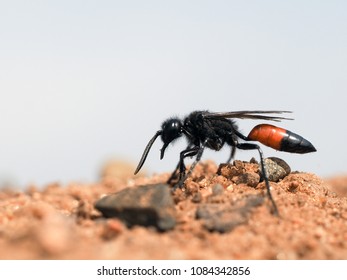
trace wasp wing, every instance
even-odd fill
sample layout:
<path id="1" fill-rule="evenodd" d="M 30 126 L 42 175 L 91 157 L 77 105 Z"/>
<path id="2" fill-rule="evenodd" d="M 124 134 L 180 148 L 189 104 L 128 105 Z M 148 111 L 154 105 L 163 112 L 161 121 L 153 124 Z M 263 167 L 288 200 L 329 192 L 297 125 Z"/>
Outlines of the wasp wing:
<path id="1" fill-rule="evenodd" d="M 290 111 L 279 111 L 273 110 L 275 111 L 244 111 L 222 112 L 204 112 L 203 115 L 206 118 L 214 119 L 223 118 L 229 118 L 250 119 L 259 119 L 273 121 L 289 120 L 293 120 L 294 119 L 285 117 L 277 116 L 269 116 L 266 114 L 274 114 L 293 113 Z"/>

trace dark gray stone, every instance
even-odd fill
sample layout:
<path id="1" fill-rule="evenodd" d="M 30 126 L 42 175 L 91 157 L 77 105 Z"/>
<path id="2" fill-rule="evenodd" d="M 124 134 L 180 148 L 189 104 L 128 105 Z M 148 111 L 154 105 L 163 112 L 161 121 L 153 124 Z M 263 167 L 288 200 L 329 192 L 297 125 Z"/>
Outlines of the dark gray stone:
<path id="1" fill-rule="evenodd" d="M 229 203 L 208 203 L 199 205 L 196 212 L 196 219 L 202 219 L 204 227 L 210 231 L 216 231 L 222 233 L 228 232 L 232 230 L 236 227 L 247 222 L 249 218 L 251 212 L 253 208 L 259 206 L 264 202 L 264 197 L 255 195 L 251 195 L 237 202 L 236 201 L 236 205 L 232 205 Z"/>
<path id="2" fill-rule="evenodd" d="M 115 217 L 120 219 L 129 227 L 136 225 L 149 226 L 153 226 L 162 231 L 170 230 L 176 225 L 174 201 L 171 194 L 171 190 L 169 186 L 165 184 L 156 184 L 154 185 L 147 185 L 134 188 L 126 188 L 119 192 L 104 197 L 95 203 L 95 208 L 99 210 L 105 217 Z"/>

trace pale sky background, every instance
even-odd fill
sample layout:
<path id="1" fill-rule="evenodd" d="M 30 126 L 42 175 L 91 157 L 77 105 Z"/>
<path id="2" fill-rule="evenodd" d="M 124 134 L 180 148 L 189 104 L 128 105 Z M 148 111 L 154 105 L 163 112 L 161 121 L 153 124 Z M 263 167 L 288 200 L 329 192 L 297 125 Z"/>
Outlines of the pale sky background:
<path id="1" fill-rule="evenodd" d="M 283 122 L 279 125 L 303 136 L 312 142 L 319 152 L 302 155 L 279 152 L 263 147 L 265 156 L 278 156 L 287 161 L 294 170 L 312 172 L 324 177 L 347 173 L 346 144 L 347 42 L 347 1 L 103 1 L 1 1 L 0 9 L 0 186 L 10 183 L 22 188 L 31 183 L 42 185 L 57 181 L 64 183 L 72 181 L 93 182 L 97 179 L 101 165 L 110 158 L 120 158 L 137 163 L 145 146 L 166 118 L 174 115 L 183 117 L 195 109 L 207 109 L 212 111 L 261 110 L 292 110 L 295 120 Z M 179 151 L 186 146 L 182 139 L 167 150 L 165 158 L 159 161 L 160 139 L 155 143 L 144 167 L 153 172 L 172 171 L 178 161 Z M 220 162 L 228 159 L 229 149 L 218 152 L 208 152 L 203 156 Z M 245 135 L 259 122 L 239 120 L 239 126 Z M 257 152 L 237 151 L 236 159 L 248 160 L 252 157 L 258 158 Z"/>

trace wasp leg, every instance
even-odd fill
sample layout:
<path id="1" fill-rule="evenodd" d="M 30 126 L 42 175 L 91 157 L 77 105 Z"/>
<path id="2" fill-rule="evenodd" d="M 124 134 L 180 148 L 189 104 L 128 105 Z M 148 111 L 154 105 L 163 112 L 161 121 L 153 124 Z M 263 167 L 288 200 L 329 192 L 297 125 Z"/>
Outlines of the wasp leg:
<path id="1" fill-rule="evenodd" d="M 182 169 L 180 167 L 180 175 L 179 180 L 175 186 L 174 185 L 173 190 L 177 189 L 179 187 L 180 189 L 183 185 L 185 181 L 191 174 L 196 165 L 200 160 L 201 158 L 206 145 L 206 143 L 205 143 L 201 146 L 196 146 L 190 149 L 186 155 L 180 160 L 182 163 L 183 164 Z M 196 154 L 196 157 L 194 161 L 191 165 L 188 172 L 186 174 L 185 169 L 186 171 L 183 161 L 184 157 L 191 156 L 195 156 Z"/>
<path id="2" fill-rule="evenodd" d="M 234 157 L 235 156 L 236 148 L 233 144 L 231 147 L 231 153 L 226 163 L 228 163 L 229 164 Z"/>
<path id="3" fill-rule="evenodd" d="M 179 180 L 180 182 L 182 178 L 185 177 L 186 168 L 184 163 L 184 159 L 187 157 L 191 157 L 196 155 L 198 153 L 199 147 L 199 146 L 192 147 L 194 148 L 189 147 L 181 152 L 180 155 L 180 159 L 175 169 L 167 182 L 169 185 L 177 176 L 177 172 L 179 172 Z"/>
<path id="4" fill-rule="evenodd" d="M 185 166 L 183 162 L 182 162 L 185 157 L 190 156 L 192 155 L 184 155 L 184 153 L 187 153 L 192 150 L 192 145 L 188 145 L 187 148 L 180 153 L 180 159 L 176 166 L 175 170 L 174 170 L 170 176 L 170 177 L 167 182 L 169 184 L 170 184 L 176 179 L 178 174 L 182 167 L 185 171 Z M 180 166 L 183 165 L 183 167 Z M 183 156 L 183 159 L 182 158 Z"/>
<path id="5" fill-rule="evenodd" d="M 177 173 L 179 169 L 180 163 L 181 162 L 179 162 L 176 167 L 175 169 L 170 176 L 167 182 L 169 184 L 171 184 L 173 180 L 175 180 L 177 177 Z"/>
<path id="6" fill-rule="evenodd" d="M 264 162 L 263 153 L 261 149 L 257 144 L 249 143 L 239 143 L 235 146 L 238 148 L 244 150 L 258 150 L 260 157 L 260 159 L 261 167 L 267 191 L 267 194 L 270 200 L 273 207 L 273 213 L 277 216 L 279 216 L 279 214 L 277 206 L 273 198 L 270 190 L 270 186 L 267 173 L 265 167 Z"/>

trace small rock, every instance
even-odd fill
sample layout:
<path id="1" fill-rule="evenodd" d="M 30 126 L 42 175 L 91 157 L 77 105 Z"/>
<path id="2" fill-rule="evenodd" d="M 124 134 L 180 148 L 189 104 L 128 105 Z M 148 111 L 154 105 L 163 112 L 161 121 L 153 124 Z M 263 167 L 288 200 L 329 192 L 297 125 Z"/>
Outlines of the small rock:
<path id="1" fill-rule="evenodd" d="M 202 196 L 200 192 L 198 192 L 194 194 L 192 198 L 192 202 L 196 203 L 200 203 L 202 200 Z"/>
<path id="2" fill-rule="evenodd" d="M 219 184 L 217 184 L 213 186 L 212 189 L 212 195 L 216 195 L 214 196 L 220 195 L 224 193 L 224 187 L 221 185 Z"/>
<path id="3" fill-rule="evenodd" d="M 234 183 L 239 184 L 245 184 L 251 187 L 255 187 L 254 188 L 258 185 L 260 181 L 260 177 L 259 174 L 251 172 L 247 172 L 247 173 L 242 174 L 239 176 L 233 178 Z"/>
<path id="4" fill-rule="evenodd" d="M 226 204 L 203 204 L 198 207 L 196 214 L 197 219 L 202 219 L 204 222 L 204 227 L 210 231 L 215 231 L 223 233 L 230 231 L 237 226 L 246 222 L 246 218 L 244 217 L 240 211 L 233 211 L 230 209 L 226 209 Z"/>
<path id="5" fill-rule="evenodd" d="M 269 181 L 276 182 L 277 182 L 285 177 L 290 174 L 291 170 L 289 165 L 283 160 L 275 157 L 265 158 L 264 161 L 266 171 Z M 260 168 L 260 173 L 262 174 L 261 170 Z"/>
<path id="6" fill-rule="evenodd" d="M 239 225 L 244 224 L 248 221 L 249 215 L 251 211 L 254 207 L 260 206 L 265 199 L 261 196 L 252 195 L 247 197 L 244 199 L 239 201 L 236 205 L 232 206 L 228 203 L 219 203 L 221 204 L 208 203 L 199 205 L 196 212 L 196 218 L 204 220 L 204 227 L 210 231 L 216 231 L 222 233 L 228 232 L 232 230 Z"/>
<path id="7" fill-rule="evenodd" d="M 172 229 L 176 225 L 174 202 L 171 194 L 171 190 L 169 186 L 165 184 L 156 184 L 154 185 L 147 185 L 134 188 L 127 188 L 117 193 L 106 196 L 95 203 L 95 208 L 99 210 L 106 217 L 115 217 L 121 220 L 129 227 L 135 225 L 150 226 L 154 226 L 160 230 L 164 231 Z"/>
<path id="8" fill-rule="evenodd" d="M 109 240 L 117 236 L 122 232 L 124 231 L 124 227 L 125 227 L 123 223 L 116 219 L 108 219 L 105 223 L 103 229 L 101 233 L 101 237 L 106 240 Z"/>

